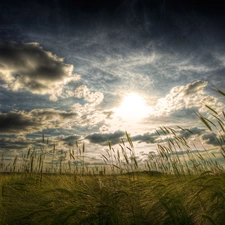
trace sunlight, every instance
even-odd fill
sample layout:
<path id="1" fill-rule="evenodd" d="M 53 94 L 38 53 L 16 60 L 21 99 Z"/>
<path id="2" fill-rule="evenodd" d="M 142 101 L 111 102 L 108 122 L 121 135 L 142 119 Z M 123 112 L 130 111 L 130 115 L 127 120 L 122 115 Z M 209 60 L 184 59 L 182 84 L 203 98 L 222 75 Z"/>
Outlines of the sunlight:
<path id="1" fill-rule="evenodd" d="M 120 117 L 123 121 L 130 122 L 137 122 L 144 118 L 148 116 L 152 108 L 150 106 L 146 106 L 145 101 L 141 96 L 135 93 L 129 93 L 124 99 L 119 108 L 115 108 L 114 113 L 115 111 L 116 116 Z"/>

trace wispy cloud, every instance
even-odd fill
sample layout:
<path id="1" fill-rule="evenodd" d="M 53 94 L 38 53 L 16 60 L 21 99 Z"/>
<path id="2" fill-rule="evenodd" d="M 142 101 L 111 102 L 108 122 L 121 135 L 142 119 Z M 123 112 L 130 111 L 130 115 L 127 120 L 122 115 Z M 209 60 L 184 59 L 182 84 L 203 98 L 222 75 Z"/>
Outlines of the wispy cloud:
<path id="1" fill-rule="evenodd" d="M 84 98 L 84 100 L 88 102 L 93 106 L 97 105 L 101 103 L 104 97 L 103 93 L 99 92 L 92 92 L 86 87 L 88 86 L 83 85 L 81 86 L 79 86 L 74 92 L 74 96 L 78 98 Z"/>

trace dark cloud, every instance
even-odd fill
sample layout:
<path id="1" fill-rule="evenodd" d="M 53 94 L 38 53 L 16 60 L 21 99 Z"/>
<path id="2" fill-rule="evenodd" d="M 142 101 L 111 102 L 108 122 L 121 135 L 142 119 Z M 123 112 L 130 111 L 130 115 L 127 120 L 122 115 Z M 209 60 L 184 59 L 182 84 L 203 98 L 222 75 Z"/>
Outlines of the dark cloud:
<path id="1" fill-rule="evenodd" d="M 63 142 L 69 146 L 75 146 L 77 140 L 78 141 L 81 137 L 82 136 L 73 135 L 71 136 L 69 136 L 62 139 L 62 141 L 65 141 Z"/>
<path id="2" fill-rule="evenodd" d="M 77 119 L 77 113 L 73 112 L 67 112 L 59 110 L 49 109 L 35 109 L 33 110 L 28 112 L 22 111 L 14 111 L 6 113 L 0 113 L 0 122 L 1 124 L 0 129 L 0 133 L 6 134 L 9 133 L 30 133 L 34 132 L 41 131 L 44 129 L 49 128 L 63 127 L 64 129 L 69 127 L 73 125 L 70 124 L 76 123 Z"/>
<path id="3" fill-rule="evenodd" d="M 0 138 L 0 142 L 1 150 L 5 151 L 14 150 L 20 150 L 27 149 L 32 146 L 35 142 L 34 140 L 25 138 L 23 137 L 18 137 L 16 138 Z"/>
<path id="4" fill-rule="evenodd" d="M 0 133 L 12 133 L 25 132 L 23 133 L 30 132 L 32 129 L 34 132 L 34 129 L 40 127 L 40 124 L 38 120 L 29 116 L 24 114 L 24 112 L 10 112 L 8 113 L 0 113 L 0 125 L 1 123 L 0 129 Z"/>
<path id="5" fill-rule="evenodd" d="M 148 143 L 155 143 L 155 142 L 157 138 L 158 137 L 156 133 L 146 133 L 142 135 L 133 136 L 131 137 L 132 141 L 136 141 Z"/>
<path id="6" fill-rule="evenodd" d="M 204 134 L 206 130 L 205 129 L 201 129 L 197 127 L 193 127 L 187 130 L 181 130 L 179 133 L 179 135 L 185 138 L 186 139 L 187 139 L 192 136 L 195 135 L 199 136 L 203 134 L 203 132 Z"/>
<path id="7" fill-rule="evenodd" d="M 75 112 L 68 112 L 61 110 L 57 110 L 49 108 L 45 109 L 34 109 L 27 113 L 33 117 L 38 118 L 40 119 L 38 120 L 45 121 L 60 120 L 62 121 L 68 119 L 73 119 L 77 117 L 77 113 Z"/>
<path id="8" fill-rule="evenodd" d="M 208 144 L 215 145 L 213 146 L 217 146 L 221 145 L 219 144 L 217 135 L 213 133 L 210 133 L 202 135 L 202 140 L 203 140 Z"/>
<path id="9" fill-rule="evenodd" d="M 118 130 L 113 133 L 96 133 L 89 135 L 88 135 L 84 138 L 86 139 L 93 143 L 97 143 L 103 145 L 108 145 L 109 142 L 113 145 L 117 144 L 121 142 L 121 138 L 126 134 L 122 131 Z"/>
<path id="10" fill-rule="evenodd" d="M 5 82 L 4 87 L 10 90 L 17 91 L 25 90 L 35 94 L 49 94 L 51 100 L 56 100 L 58 96 L 62 93 L 63 86 L 72 80 L 78 79 L 78 77 L 72 75 L 73 70 L 73 66 L 68 64 L 64 63 L 62 58 L 60 58 L 48 51 L 43 50 L 41 46 L 37 43 L 28 43 L 6 42 L 0 41 L 0 78 Z"/>
<path id="11" fill-rule="evenodd" d="M 132 141 L 135 141 L 149 143 L 157 143 L 162 141 L 169 140 L 170 138 L 168 139 L 161 129 L 157 129 L 157 132 L 151 133 L 149 133 L 149 132 L 142 135 L 138 135 L 134 136 L 131 137 Z M 198 135 L 199 136 L 205 132 L 205 129 L 200 129 L 197 127 L 193 127 L 189 129 L 179 130 L 177 130 L 175 131 L 177 135 L 177 136 L 181 136 L 187 139 L 194 135 Z M 161 141 L 159 138 L 158 132 L 161 136 L 165 136 L 167 138 L 163 138 Z"/>

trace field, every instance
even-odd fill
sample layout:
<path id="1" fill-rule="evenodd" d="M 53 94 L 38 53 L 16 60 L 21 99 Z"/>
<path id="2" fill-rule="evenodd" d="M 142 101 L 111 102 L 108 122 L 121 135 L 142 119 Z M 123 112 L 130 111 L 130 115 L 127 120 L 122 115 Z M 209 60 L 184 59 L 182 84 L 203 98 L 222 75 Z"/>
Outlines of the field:
<path id="1" fill-rule="evenodd" d="M 0 178 L 1 184 L 0 206 L 1 218 L 0 224 L 67 224 L 137 224 L 225 224 L 225 174 L 216 175 L 210 172 L 206 172 L 200 175 L 184 176 L 178 178 L 177 176 L 155 175 L 144 173 L 136 173 L 124 175 L 86 176 L 62 175 L 55 175 L 47 174 L 43 175 L 41 180 L 40 175 L 34 174 L 1 174 Z"/>
<path id="2" fill-rule="evenodd" d="M 176 224 L 174 225 L 225 224 L 225 176 L 223 164 L 219 163 L 215 155 L 207 150 L 199 151 L 186 141 L 184 137 L 178 135 L 176 129 L 161 127 L 156 133 L 166 141 L 157 143 L 156 154 L 149 154 L 148 160 L 142 166 L 138 163 L 132 141 L 127 132 L 126 139 L 122 141 L 117 151 L 110 144 L 107 152 L 102 156 L 105 166 L 95 167 L 87 167 L 85 163 L 85 144 L 77 145 L 77 152 L 69 149 L 67 153 L 57 151 L 54 144 L 50 146 L 43 133 L 43 142 L 47 147 L 42 149 L 29 149 L 20 160 L 17 156 L 12 164 L 5 164 L 3 154 L 0 166 L 1 171 L 0 178 L 0 224 L 7 225 L 21 225 L 50 224 L 55 225 L 60 224 L 107 225 L 124 225 L 128 224 L 139 225 L 152 224 L 163 225 Z M 225 116 L 224 112 L 219 113 L 210 107 L 206 106 L 214 120 L 210 120 L 199 114 L 199 118 L 210 131 L 216 133 L 222 160 L 224 160 L 224 151 L 225 137 L 224 120 Z M 45 167 L 45 158 L 55 158 L 58 152 L 58 164 L 49 164 L 49 167 Z M 71 160 L 79 160 L 79 164 L 70 165 Z M 191 130 L 178 128 L 186 132 L 191 132 Z M 217 90 L 220 94 L 225 95 L 222 91 Z"/>

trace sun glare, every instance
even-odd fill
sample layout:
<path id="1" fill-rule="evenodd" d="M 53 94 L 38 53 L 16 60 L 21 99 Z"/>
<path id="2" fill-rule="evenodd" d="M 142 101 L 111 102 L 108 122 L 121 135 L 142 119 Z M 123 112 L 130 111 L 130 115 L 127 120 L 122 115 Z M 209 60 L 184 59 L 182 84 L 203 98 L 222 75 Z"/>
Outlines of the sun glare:
<path id="1" fill-rule="evenodd" d="M 135 122 L 139 121 L 144 118 L 147 117 L 151 109 L 149 106 L 146 106 L 145 101 L 141 96 L 135 93 L 129 93 L 124 99 L 120 106 L 120 107 L 115 109 L 115 114 L 119 117 L 124 121 L 131 122 Z"/>

